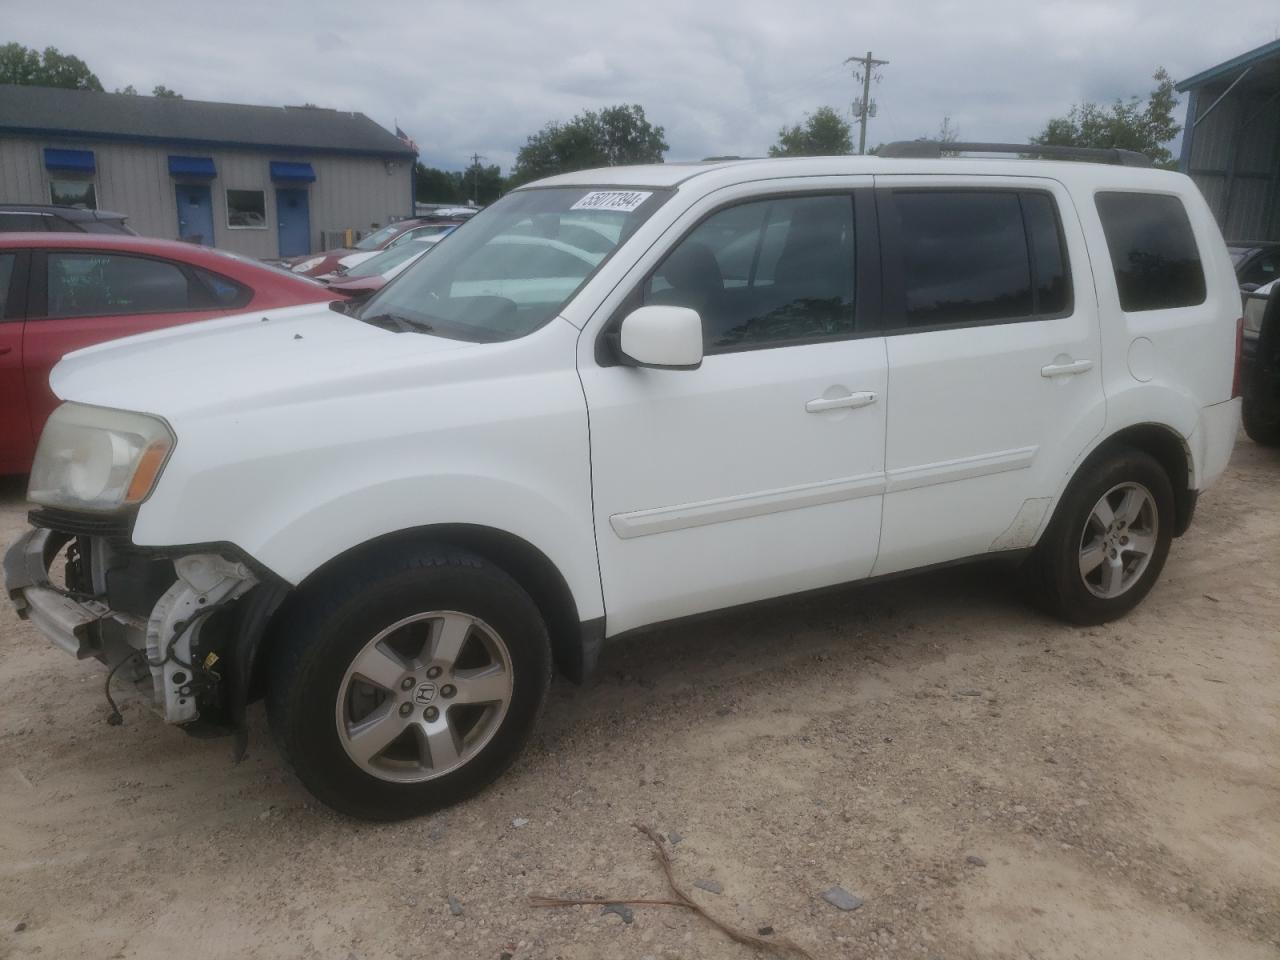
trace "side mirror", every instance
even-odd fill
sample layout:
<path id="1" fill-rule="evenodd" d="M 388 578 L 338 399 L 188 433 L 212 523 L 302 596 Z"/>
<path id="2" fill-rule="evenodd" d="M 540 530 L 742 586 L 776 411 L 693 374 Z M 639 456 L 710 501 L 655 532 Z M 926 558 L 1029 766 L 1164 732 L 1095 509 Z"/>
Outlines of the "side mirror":
<path id="1" fill-rule="evenodd" d="M 1241 291 L 1245 293 L 1250 293 L 1259 289 L 1263 284 L 1249 282 L 1251 283 L 1242 283 L 1240 286 Z"/>
<path id="2" fill-rule="evenodd" d="M 349 300 L 345 298 L 331 300 L 327 306 L 331 311 L 343 314 L 348 314 Z"/>
<path id="3" fill-rule="evenodd" d="M 621 360 L 625 365 L 676 370 L 692 370 L 700 367 L 703 357 L 703 335 L 701 318 L 696 311 L 686 307 L 654 305 L 636 308 L 624 318 L 619 331 L 618 348 Z"/>

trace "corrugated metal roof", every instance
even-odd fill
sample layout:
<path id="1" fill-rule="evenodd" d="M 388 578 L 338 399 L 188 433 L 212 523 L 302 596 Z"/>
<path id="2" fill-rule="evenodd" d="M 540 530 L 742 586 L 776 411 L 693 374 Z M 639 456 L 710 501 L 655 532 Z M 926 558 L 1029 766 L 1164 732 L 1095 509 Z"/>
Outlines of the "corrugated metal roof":
<path id="1" fill-rule="evenodd" d="M 413 152 L 391 133 L 361 113 L 306 107 L 271 107 L 14 85 L 0 85 L 0 132 L 172 143 L 320 151 L 387 156 L 414 156 Z"/>
<path id="2" fill-rule="evenodd" d="M 1280 38 L 1219 64 L 1180 82 L 1176 86 L 1176 91 L 1183 92 L 1235 73 L 1244 68 L 1274 58 L 1280 63 Z"/>

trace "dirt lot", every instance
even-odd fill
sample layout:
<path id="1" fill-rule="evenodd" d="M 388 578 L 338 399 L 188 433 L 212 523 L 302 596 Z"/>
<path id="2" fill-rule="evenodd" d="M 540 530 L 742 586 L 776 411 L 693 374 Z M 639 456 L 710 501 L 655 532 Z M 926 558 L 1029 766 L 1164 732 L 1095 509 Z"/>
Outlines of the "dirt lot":
<path id="1" fill-rule="evenodd" d="M 1280 456 L 1242 440 L 1227 478 L 1204 498 L 1190 535 L 1176 543 L 1162 582 L 1135 615 L 1103 629 L 1069 629 L 1027 610 L 1000 568 L 972 568 L 922 576 L 665 631 L 609 650 L 597 680 L 584 690 L 559 682 L 531 751 L 503 781 L 469 804 L 413 823 L 371 827 L 319 810 L 276 759 L 258 709 L 248 761 L 232 767 L 228 740 L 194 741 L 131 704 L 123 727 L 108 727 L 97 662 L 75 663 L 0 609 L 0 956 L 56 958 L 247 957 L 294 958 L 732 958 L 756 956 L 683 910 L 636 906 L 632 923 L 596 908 L 539 909 L 527 895 L 665 896 L 652 848 L 631 826 L 638 820 L 683 836 L 673 850 L 678 879 L 718 882 L 724 893 L 693 892 L 715 915 L 753 930 L 770 925 L 820 957 L 1023 958 L 1255 958 L 1280 956 Z M 1 489 L 0 534 L 8 541 L 24 524 L 20 485 Z M 861 909 L 842 913 L 820 899 L 835 884 L 865 899 Z"/>

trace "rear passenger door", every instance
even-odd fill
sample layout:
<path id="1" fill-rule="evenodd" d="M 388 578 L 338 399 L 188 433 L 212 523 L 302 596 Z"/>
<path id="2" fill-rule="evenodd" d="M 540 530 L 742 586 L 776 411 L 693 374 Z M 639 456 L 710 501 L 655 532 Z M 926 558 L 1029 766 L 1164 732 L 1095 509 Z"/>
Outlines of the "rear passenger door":
<path id="1" fill-rule="evenodd" d="M 1029 178 L 901 177 L 876 177 L 885 279 L 884 304 L 888 365 L 886 491 L 880 550 L 874 571 L 876 575 L 1032 544 L 1076 456 L 1102 428 L 1105 420 L 1097 307 L 1082 232 L 1067 191 L 1054 181 Z"/>
<path id="2" fill-rule="evenodd" d="M 68 249 L 35 252 L 32 257 L 32 284 L 22 345 L 28 403 L 34 434 L 37 438 L 45 420 L 59 402 L 48 385 L 51 368 L 67 353 L 89 345 L 170 326 L 223 315 L 216 293 L 187 266 L 168 259 L 107 251 Z"/>

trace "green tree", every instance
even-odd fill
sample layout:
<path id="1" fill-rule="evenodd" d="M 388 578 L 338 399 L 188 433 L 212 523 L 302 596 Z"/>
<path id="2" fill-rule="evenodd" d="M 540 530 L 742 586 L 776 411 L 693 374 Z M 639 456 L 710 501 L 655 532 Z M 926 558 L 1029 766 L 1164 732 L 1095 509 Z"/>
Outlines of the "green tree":
<path id="1" fill-rule="evenodd" d="M 12 42 L 0 46 L 0 83 L 102 91 L 102 84 L 83 60 L 72 55 L 62 53 L 53 47 L 48 47 L 42 52 Z"/>
<path id="2" fill-rule="evenodd" d="M 665 128 L 648 123 L 641 105 L 615 105 L 597 112 L 584 111 L 566 123 L 551 122 L 529 138 L 518 154 L 508 182 L 513 185 L 556 174 L 603 166 L 662 162 L 669 146 L 664 139 Z"/>
<path id="3" fill-rule="evenodd" d="M 466 201 L 474 201 L 480 205 L 486 205 L 495 201 L 501 196 L 505 183 L 498 165 L 485 165 L 475 162 L 459 174 L 459 199 Z"/>
<path id="4" fill-rule="evenodd" d="M 177 99 L 183 99 L 183 95 L 161 84 L 157 84 L 153 89 L 151 95 L 156 98 Z"/>
<path id="5" fill-rule="evenodd" d="M 851 127 L 832 107 L 823 106 L 805 117 L 804 123 L 779 129 L 778 142 L 769 148 L 769 157 L 802 156 L 825 156 L 851 154 L 853 149 Z"/>
<path id="6" fill-rule="evenodd" d="M 415 165 L 415 198 L 418 202 L 431 203 L 457 203 L 462 201 L 458 191 L 460 187 L 460 174 L 426 166 L 419 161 Z"/>
<path id="7" fill-rule="evenodd" d="M 1173 80 L 1162 66 L 1152 75 L 1157 84 L 1144 103 L 1137 95 L 1125 100 L 1116 99 L 1109 107 L 1090 102 L 1074 105 L 1066 116 L 1050 119 L 1041 133 L 1032 139 L 1034 144 L 1129 149 L 1146 154 L 1158 166 L 1172 169 L 1175 165 L 1173 155 L 1166 145 L 1175 138 L 1182 128 L 1174 119 L 1174 111 L 1178 104 Z"/>

